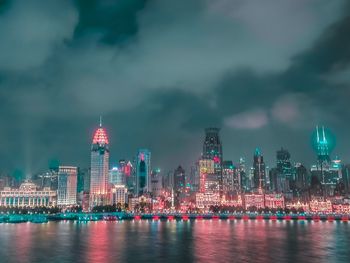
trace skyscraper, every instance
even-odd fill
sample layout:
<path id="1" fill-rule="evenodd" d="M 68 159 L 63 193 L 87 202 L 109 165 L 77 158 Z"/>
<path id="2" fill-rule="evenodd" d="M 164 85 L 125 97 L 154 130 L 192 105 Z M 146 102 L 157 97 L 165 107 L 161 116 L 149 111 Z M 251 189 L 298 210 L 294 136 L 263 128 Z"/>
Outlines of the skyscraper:
<path id="1" fill-rule="evenodd" d="M 90 185 L 90 208 L 91 208 L 97 205 L 103 205 L 108 204 L 108 184 L 109 162 L 109 143 L 106 131 L 102 126 L 102 122 L 100 120 L 100 126 L 96 131 L 93 137 L 92 145 L 91 150 L 91 162 Z"/>
<path id="2" fill-rule="evenodd" d="M 316 164 L 311 166 L 311 182 L 319 182 L 322 186 L 320 190 L 323 190 L 319 191 L 317 184 L 311 184 L 312 191 L 321 194 L 321 192 L 325 196 L 330 196 L 334 194 L 334 190 L 336 186 L 342 177 L 342 166 L 341 161 L 338 157 L 334 160 L 331 160 L 330 155 L 330 146 L 328 137 L 325 131 L 324 125 L 321 129 L 316 125 L 316 142 L 317 160 Z"/>
<path id="3" fill-rule="evenodd" d="M 174 191 L 177 192 L 181 192 L 185 187 L 185 171 L 181 166 L 177 166 L 179 167 L 174 171 Z"/>
<path id="4" fill-rule="evenodd" d="M 223 190 L 224 194 L 232 195 L 236 195 L 240 193 L 240 176 L 239 169 L 238 169 L 234 166 L 232 161 L 224 161 L 223 164 Z"/>
<path id="5" fill-rule="evenodd" d="M 158 167 L 157 169 L 153 169 L 151 176 L 151 189 L 152 197 L 157 197 L 161 195 L 163 188 L 163 178 L 160 172 L 161 171 Z"/>
<path id="6" fill-rule="evenodd" d="M 328 141 L 326 137 L 324 126 L 322 126 L 322 130 L 321 128 L 320 130 L 318 126 L 316 126 L 316 140 L 317 154 L 317 158 L 319 163 L 325 162 L 329 162 L 330 161 L 329 150 L 329 146 Z"/>
<path id="7" fill-rule="evenodd" d="M 77 167 L 67 166 L 59 166 L 58 177 L 57 201 L 57 205 L 61 205 L 65 206 L 70 205 L 76 205 L 77 203 Z"/>
<path id="8" fill-rule="evenodd" d="M 147 149 L 139 149 L 136 158 L 136 195 L 141 195 L 144 193 L 151 192 L 151 152 Z"/>
<path id="9" fill-rule="evenodd" d="M 265 188 L 265 182 L 266 178 L 265 171 L 265 164 L 263 158 L 263 156 L 259 148 L 256 148 L 254 155 L 254 159 L 253 164 L 254 174 L 253 178 L 254 182 L 254 188 L 260 191 L 263 191 Z"/>
<path id="10" fill-rule="evenodd" d="M 240 179 L 241 190 L 244 192 L 246 192 L 250 190 L 249 178 L 249 174 L 247 174 L 245 162 L 245 159 L 242 157 L 240 157 L 238 170 Z"/>
<path id="11" fill-rule="evenodd" d="M 203 147 L 202 159 L 207 160 L 213 160 L 214 162 L 214 174 L 216 178 L 216 180 L 219 186 L 220 190 L 222 190 L 222 167 L 223 157 L 222 144 L 219 135 L 220 128 L 206 128 L 205 131 L 205 138 L 204 142 Z"/>
<path id="12" fill-rule="evenodd" d="M 288 150 L 282 148 L 276 152 L 277 168 L 277 187 L 276 191 L 279 192 L 287 193 L 291 188 L 291 187 L 294 182 L 292 167 L 290 159 L 290 154 Z"/>
<path id="13" fill-rule="evenodd" d="M 121 167 L 114 166 L 109 172 L 109 181 L 111 184 L 118 185 L 125 185 L 125 176 Z"/>

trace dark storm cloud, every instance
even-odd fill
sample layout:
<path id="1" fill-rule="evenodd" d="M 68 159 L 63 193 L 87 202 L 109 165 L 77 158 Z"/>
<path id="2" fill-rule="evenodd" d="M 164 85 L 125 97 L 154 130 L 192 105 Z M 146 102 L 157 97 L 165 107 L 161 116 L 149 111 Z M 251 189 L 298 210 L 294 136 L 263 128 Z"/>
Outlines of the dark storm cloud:
<path id="1" fill-rule="evenodd" d="M 289 147 L 295 160 L 309 162 L 314 158 L 309 145 L 311 129 L 318 123 L 327 124 L 338 136 L 338 151 L 343 159 L 350 160 L 349 151 L 350 143 L 347 137 L 350 128 L 347 119 L 350 114 L 347 106 L 350 78 L 347 78 L 349 57 L 349 6 L 343 1 L 310 0 L 300 1 L 287 0 L 275 1 L 208 0 L 150 1 L 133 0 L 123 1 L 54 1 L 46 2 L 31 0 L 24 3 L 17 1 L 8 1 L 0 6 L 0 65 L 1 139 L 0 162 L 1 170 L 10 171 L 17 167 L 32 172 L 45 168 L 49 159 L 56 158 L 67 164 L 89 166 L 89 144 L 100 113 L 104 115 L 104 122 L 110 136 L 112 159 L 131 158 L 139 147 L 149 147 L 152 151 L 155 165 L 170 169 L 181 163 L 188 166 L 200 156 L 204 128 L 208 126 L 221 126 L 225 158 L 237 160 L 241 155 L 246 156 L 249 164 L 251 154 L 256 146 L 261 146 L 270 164 L 274 163 L 274 151 L 281 146 Z"/>

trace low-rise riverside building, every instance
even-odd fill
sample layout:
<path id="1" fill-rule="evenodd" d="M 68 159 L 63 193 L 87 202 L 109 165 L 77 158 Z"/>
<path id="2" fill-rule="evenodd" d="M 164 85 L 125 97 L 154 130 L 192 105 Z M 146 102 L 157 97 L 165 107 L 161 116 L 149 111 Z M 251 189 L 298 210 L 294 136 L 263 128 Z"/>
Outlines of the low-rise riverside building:
<path id="1" fill-rule="evenodd" d="M 56 205 L 57 193 L 56 191 L 53 191 L 49 188 L 44 188 L 39 191 L 36 185 L 28 181 L 22 183 L 18 189 L 12 189 L 8 187 L 5 187 L 4 190 L 0 191 L 0 206 L 24 207 L 48 206 L 52 206 Z"/>

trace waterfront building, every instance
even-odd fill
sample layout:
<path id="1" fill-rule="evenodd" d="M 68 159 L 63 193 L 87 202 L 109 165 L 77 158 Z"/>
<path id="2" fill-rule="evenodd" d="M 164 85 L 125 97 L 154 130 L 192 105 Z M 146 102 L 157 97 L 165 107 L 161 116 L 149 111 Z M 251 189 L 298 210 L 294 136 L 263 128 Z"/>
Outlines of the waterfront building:
<path id="1" fill-rule="evenodd" d="M 58 175 L 58 179 L 57 200 L 57 205 L 61 206 L 65 206 L 76 205 L 77 203 L 77 167 L 69 166 L 59 166 Z"/>
<path id="2" fill-rule="evenodd" d="M 214 206 L 222 204 L 221 203 L 220 193 L 212 193 L 206 192 L 208 193 L 196 193 L 196 207 L 201 209 L 208 208 L 211 206 Z"/>
<path id="3" fill-rule="evenodd" d="M 332 210 L 334 213 L 341 214 L 350 214 L 350 204 L 348 203 L 335 203 L 337 204 L 332 204 Z"/>
<path id="4" fill-rule="evenodd" d="M 146 193 L 151 192 L 151 152 L 147 149 L 139 149 L 136 158 L 136 166 L 135 164 L 136 170 L 136 195 L 142 195 Z"/>
<path id="5" fill-rule="evenodd" d="M 309 212 L 310 210 L 309 203 L 307 202 L 302 202 L 299 201 L 295 202 L 287 202 L 286 204 L 286 208 L 290 209 L 301 210 L 305 212 Z"/>
<path id="6" fill-rule="evenodd" d="M 9 187 L 5 187 L 4 190 L 0 191 L 0 206 L 25 207 L 48 206 L 55 206 L 57 198 L 57 192 L 52 190 L 49 188 L 45 188 L 41 190 L 38 190 L 38 187 L 30 181 L 26 181 L 22 183 L 18 189 L 14 189 Z"/>
<path id="7" fill-rule="evenodd" d="M 221 205 L 225 206 L 242 207 L 243 207 L 243 204 L 242 195 L 238 195 L 236 196 L 232 196 L 228 199 L 227 200 L 225 196 L 222 197 L 221 201 Z"/>
<path id="8" fill-rule="evenodd" d="M 284 195 L 280 194 L 265 194 L 265 207 L 274 208 L 284 208 L 285 206 L 285 200 Z"/>
<path id="9" fill-rule="evenodd" d="M 332 213 L 332 204 L 330 200 L 324 200 L 321 198 L 317 199 L 313 199 L 309 202 L 310 210 L 311 212 L 318 213 Z"/>
<path id="10" fill-rule="evenodd" d="M 111 203 L 114 204 L 119 204 L 123 205 L 126 203 L 128 203 L 128 198 L 127 200 L 128 195 L 128 191 L 125 185 L 114 185 L 111 190 Z"/>
<path id="11" fill-rule="evenodd" d="M 105 205 L 109 204 L 108 195 L 108 184 L 109 162 L 109 142 L 107 134 L 100 120 L 100 126 L 95 132 L 92 143 L 91 152 L 91 161 L 90 184 L 90 208 L 99 205 Z"/>
<path id="12" fill-rule="evenodd" d="M 263 194 L 245 194 L 244 196 L 243 194 L 244 200 L 244 208 L 247 209 L 251 207 L 262 208 L 264 208 L 265 207 L 264 196 Z"/>

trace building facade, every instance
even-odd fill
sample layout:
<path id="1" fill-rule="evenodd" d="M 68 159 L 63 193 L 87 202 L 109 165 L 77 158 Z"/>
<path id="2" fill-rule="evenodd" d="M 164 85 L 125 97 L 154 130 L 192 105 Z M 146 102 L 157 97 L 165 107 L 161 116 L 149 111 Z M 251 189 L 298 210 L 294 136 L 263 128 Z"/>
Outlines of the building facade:
<path id="1" fill-rule="evenodd" d="M 38 187 L 34 184 L 28 181 L 23 182 L 18 189 L 14 189 L 7 187 L 4 188 L 4 190 L 0 191 L 0 206 L 25 207 L 50 206 L 55 206 L 57 198 L 57 192 L 52 190 L 49 188 L 45 188 L 41 190 L 38 190 Z"/>
<path id="2" fill-rule="evenodd" d="M 62 206 L 76 205 L 77 203 L 77 167 L 69 166 L 59 166 L 58 177 L 57 201 L 57 205 Z"/>
<path id="3" fill-rule="evenodd" d="M 136 170 L 136 196 L 140 196 L 145 193 L 150 192 L 151 192 L 151 152 L 147 149 L 139 149 L 136 158 L 136 166 L 135 164 Z"/>
<path id="4" fill-rule="evenodd" d="M 91 160 L 90 183 L 90 193 L 89 197 L 90 201 L 89 207 L 91 208 L 97 205 L 105 205 L 109 203 L 108 192 L 108 184 L 109 162 L 109 143 L 106 131 L 102 126 L 101 122 L 99 127 L 96 131 L 93 137 L 92 145 L 91 150 Z"/>

